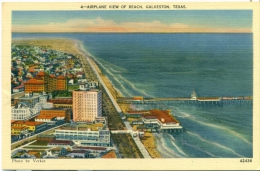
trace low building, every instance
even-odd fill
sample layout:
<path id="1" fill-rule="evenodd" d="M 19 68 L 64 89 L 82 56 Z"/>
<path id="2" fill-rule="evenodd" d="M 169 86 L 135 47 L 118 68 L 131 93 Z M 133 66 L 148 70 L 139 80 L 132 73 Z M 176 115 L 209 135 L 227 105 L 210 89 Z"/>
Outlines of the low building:
<path id="1" fill-rule="evenodd" d="M 143 115 L 148 114 L 151 112 L 147 110 L 143 111 L 129 111 L 124 115 L 128 118 L 141 118 Z"/>
<path id="2" fill-rule="evenodd" d="M 151 132 L 173 132 L 182 132 L 183 127 L 181 126 L 179 121 L 170 114 L 170 111 L 164 110 L 151 110 L 149 114 L 147 114 L 142 117 L 143 125 L 143 130 Z"/>
<path id="3" fill-rule="evenodd" d="M 52 109 L 54 107 L 53 103 L 49 102 L 46 102 L 46 103 L 42 105 L 42 109 Z"/>
<path id="4" fill-rule="evenodd" d="M 55 140 L 55 136 L 53 135 L 43 134 L 41 134 L 37 136 L 36 139 L 38 141 L 43 141 L 47 142 Z"/>
<path id="5" fill-rule="evenodd" d="M 143 96 L 135 96 L 134 95 L 133 100 L 139 101 L 143 101 L 144 100 Z"/>
<path id="6" fill-rule="evenodd" d="M 11 114 L 12 120 L 26 120 L 31 118 L 35 116 L 33 112 L 30 108 L 29 102 L 20 102 L 16 104 L 17 105 L 12 106 L 11 110 Z"/>
<path id="7" fill-rule="evenodd" d="M 57 117 L 53 116 L 37 116 L 36 118 L 35 116 L 35 121 L 40 122 L 44 122 L 48 124 L 46 125 L 52 125 L 52 126 L 56 125 L 57 121 Z"/>
<path id="8" fill-rule="evenodd" d="M 47 101 L 53 104 L 54 108 L 72 108 L 72 98 L 57 98 L 53 99 L 50 99 Z"/>
<path id="9" fill-rule="evenodd" d="M 39 97 L 38 95 L 34 95 L 31 93 L 25 93 L 25 95 L 21 97 L 17 98 L 14 99 L 14 105 L 15 105 L 20 102 L 28 102 L 30 108 L 34 108 L 37 103 L 38 105 L 39 101 Z"/>
<path id="10" fill-rule="evenodd" d="M 102 156 L 101 158 L 111 159 L 112 158 L 117 158 L 116 152 L 114 150 L 110 150 L 112 151 L 109 151 Z"/>
<path id="11" fill-rule="evenodd" d="M 110 132 L 107 127 L 106 124 L 100 123 L 76 123 L 76 124 L 68 126 L 61 127 L 55 130 L 55 135 L 57 140 L 71 140 L 76 144 L 79 146 L 102 146 L 106 147 L 110 146 Z"/>
<path id="12" fill-rule="evenodd" d="M 22 85 L 18 86 L 13 88 L 13 93 L 16 93 L 24 91 L 24 86 Z"/>
<path id="13" fill-rule="evenodd" d="M 201 97 L 196 99 L 200 102 L 216 102 L 221 101 L 221 97 Z"/>
<path id="14" fill-rule="evenodd" d="M 72 152 L 66 156 L 68 156 L 74 158 L 90 158 L 88 154 L 89 154 L 88 151 L 82 150 L 72 150 L 74 151 L 70 151 Z"/>
<path id="15" fill-rule="evenodd" d="M 74 145 L 73 141 L 67 140 L 53 140 L 49 142 L 48 141 L 48 146 L 73 146 Z"/>
<path id="16" fill-rule="evenodd" d="M 35 156 L 36 158 L 40 158 L 45 155 L 46 155 L 46 151 L 44 150 L 28 150 L 28 153 L 26 153 L 30 156 Z"/>
<path id="17" fill-rule="evenodd" d="M 60 156 L 66 156 L 68 153 L 67 149 L 62 147 L 60 150 L 59 155 Z"/>
<path id="18" fill-rule="evenodd" d="M 72 113 L 71 109 L 53 108 L 55 109 L 45 109 L 41 110 L 40 114 L 35 118 L 40 119 L 49 119 L 49 121 L 47 122 L 56 121 L 64 121 L 68 123 L 69 122 L 70 122 Z"/>
<path id="19" fill-rule="evenodd" d="M 105 147 L 95 147 L 81 146 L 75 146 L 74 145 L 73 150 L 86 150 L 92 153 L 97 153 L 106 152 L 107 150 L 107 148 Z"/>
<path id="20" fill-rule="evenodd" d="M 28 128 L 29 132 L 37 133 L 42 131 L 46 129 L 46 123 L 42 122 L 28 121 L 16 121 L 12 123 L 11 122 L 11 126 L 26 126 Z"/>
<path id="21" fill-rule="evenodd" d="M 11 135 L 13 136 L 14 135 L 19 136 L 23 135 L 27 135 L 29 131 L 28 128 L 29 127 L 23 126 L 11 126 Z"/>

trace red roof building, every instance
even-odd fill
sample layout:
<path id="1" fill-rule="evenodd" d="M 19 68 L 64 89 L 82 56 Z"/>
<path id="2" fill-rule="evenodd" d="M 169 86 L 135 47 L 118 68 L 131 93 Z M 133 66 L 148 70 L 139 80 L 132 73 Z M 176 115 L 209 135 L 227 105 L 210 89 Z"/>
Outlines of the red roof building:
<path id="1" fill-rule="evenodd" d="M 25 89 L 25 91 L 26 93 L 31 92 L 40 92 L 45 91 L 44 80 L 40 79 L 37 79 L 33 78 L 24 83 Z"/>
<path id="2" fill-rule="evenodd" d="M 66 78 L 62 75 L 61 75 L 57 77 L 56 88 L 56 90 L 66 90 L 67 88 L 67 82 Z"/>
<path id="3" fill-rule="evenodd" d="M 116 154 L 114 150 L 112 150 L 102 156 L 102 158 L 106 158 L 109 159 L 113 158 L 117 158 Z"/>
<path id="4" fill-rule="evenodd" d="M 46 74 L 42 71 L 41 71 L 36 75 L 39 76 L 45 76 Z"/>

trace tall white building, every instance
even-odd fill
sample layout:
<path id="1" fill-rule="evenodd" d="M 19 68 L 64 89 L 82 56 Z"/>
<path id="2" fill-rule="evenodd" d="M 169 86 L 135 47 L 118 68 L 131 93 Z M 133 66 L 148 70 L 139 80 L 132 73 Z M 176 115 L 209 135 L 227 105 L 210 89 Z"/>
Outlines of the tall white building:
<path id="1" fill-rule="evenodd" d="M 95 120 L 96 117 L 101 117 L 102 113 L 102 91 L 97 89 L 91 89 L 89 90 L 84 88 L 84 85 L 81 85 L 79 90 L 77 90 L 73 91 L 73 120 L 74 122 L 83 121 L 87 121 L 87 122 L 91 121 L 91 122 Z"/>

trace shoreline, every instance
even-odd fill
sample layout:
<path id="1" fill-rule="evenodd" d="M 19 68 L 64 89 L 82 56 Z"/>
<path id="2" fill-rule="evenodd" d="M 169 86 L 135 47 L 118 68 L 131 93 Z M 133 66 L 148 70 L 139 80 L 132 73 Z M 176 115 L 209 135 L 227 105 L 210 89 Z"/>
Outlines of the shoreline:
<path id="1" fill-rule="evenodd" d="M 88 58 L 91 62 L 92 64 L 95 68 L 102 79 L 110 91 L 116 101 L 117 96 L 118 97 L 123 97 L 122 93 L 114 87 L 113 83 L 111 82 L 107 76 L 103 74 L 97 63 L 95 58 L 90 53 L 84 49 L 83 44 L 81 41 L 75 40 L 74 39 L 76 46 L 81 54 L 83 56 L 87 58 L 88 56 Z"/>
<path id="2" fill-rule="evenodd" d="M 109 79 L 106 75 L 103 74 L 97 63 L 95 58 L 89 52 L 84 49 L 83 44 L 82 42 L 75 40 L 76 45 L 78 48 L 81 54 L 90 60 L 92 64 L 95 68 L 103 81 L 106 85 L 112 95 L 115 100 L 118 98 L 116 97 L 123 97 L 122 93 L 117 89 L 116 89 L 114 85 Z M 118 104 L 124 114 L 125 113 L 130 110 L 130 105 L 122 104 Z"/>
<path id="3" fill-rule="evenodd" d="M 89 61 L 98 73 L 100 77 L 104 83 L 107 87 L 114 99 L 115 101 L 118 97 L 122 97 L 122 93 L 114 87 L 114 86 L 107 76 L 103 74 L 99 67 L 95 61 L 94 57 L 85 50 L 81 41 L 73 39 L 63 38 L 44 38 L 42 39 L 26 39 L 12 40 L 12 44 L 22 44 L 36 46 L 46 46 L 54 50 L 61 51 L 66 53 L 70 53 L 78 57 L 83 57 L 87 59 L 85 60 L 89 59 Z M 150 138 L 149 139 L 145 144 L 142 140 L 142 142 L 149 153 L 153 158 L 161 158 L 161 155 L 160 155 L 158 150 L 156 150 L 156 145 L 155 138 L 153 134 L 149 134 Z M 120 108 L 124 113 L 128 110 L 130 109 L 130 105 L 118 104 Z"/>

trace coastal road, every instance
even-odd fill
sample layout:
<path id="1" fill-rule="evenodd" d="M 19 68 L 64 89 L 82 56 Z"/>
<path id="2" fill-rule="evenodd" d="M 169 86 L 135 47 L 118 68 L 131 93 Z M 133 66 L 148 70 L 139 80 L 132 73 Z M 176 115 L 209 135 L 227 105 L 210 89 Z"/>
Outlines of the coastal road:
<path id="1" fill-rule="evenodd" d="M 35 140 L 32 141 L 27 144 L 23 145 L 18 148 L 16 148 L 11 151 L 12 155 L 12 156 L 17 152 L 24 147 L 33 143 L 37 141 Z"/>
<path id="2" fill-rule="evenodd" d="M 115 99 L 113 97 L 111 93 L 102 79 L 99 74 L 95 67 L 96 66 L 93 66 L 92 62 L 88 56 L 86 56 L 86 59 L 89 64 L 92 68 L 92 69 L 97 77 L 99 81 L 103 87 L 112 103 L 115 108 L 117 112 L 121 117 L 122 119 L 122 111 Z M 133 138 L 137 146 L 141 152 L 144 158 L 151 158 L 151 157 L 140 140 L 139 138 Z M 132 130 L 132 128 L 130 124 L 128 123 L 130 122 L 124 121 L 124 123 L 126 127 L 128 130 Z M 83 59 L 82 61 L 84 61 Z"/>

